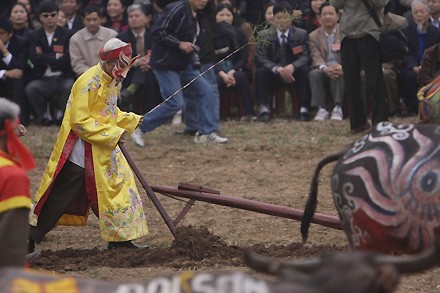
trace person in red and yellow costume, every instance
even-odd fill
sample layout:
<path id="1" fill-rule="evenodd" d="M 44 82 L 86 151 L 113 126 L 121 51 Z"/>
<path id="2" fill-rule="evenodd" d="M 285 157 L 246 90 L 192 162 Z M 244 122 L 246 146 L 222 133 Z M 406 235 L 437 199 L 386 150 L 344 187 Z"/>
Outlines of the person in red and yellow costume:
<path id="1" fill-rule="evenodd" d="M 28 224 L 29 218 L 29 212 L 31 205 L 31 200 L 29 192 L 30 188 L 30 184 L 26 172 L 34 168 L 35 164 L 34 159 L 28 150 L 19 140 L 18 135 L 24 135 L 26 129 L 19 123 L 18 118 L 20 110 L 18 105 L 4 98 L 0 98 L 0 267 L 12 266 L 19 267 L 24 267 L 26 259 L 26 251 L 29 228 Z"/>
<path id="2" fill-rule="evenodd" d="M 100 62 L 82 74 L 73 85 L 57 140 L 35 197 L 34 209 L 31 214 L 31 226 L 28 252 L 35 251 L 34 243 L 40 243 L 45 235 L 57 224 L 64 225 L 85 226 L 90 208 L 99 219 L 99 227 L 102 238 L 109 243 L 107 248 L 116 248 L 120 247 L 139 248 L 130 241 L 148 235 L 148 228 L 140 196 L 136 187 L 133 174 L 123 154 L 118 146 L 118 142 L 124 142 L 126 133 L 132 133 L 143 117 L 133 113 L 123 112 L 118 109 L 117 104 L 121 83 L 137 57 L 132 58 L 132 50 L 131 45 L 114 38 L 109 40 L 99 52 Z"/>

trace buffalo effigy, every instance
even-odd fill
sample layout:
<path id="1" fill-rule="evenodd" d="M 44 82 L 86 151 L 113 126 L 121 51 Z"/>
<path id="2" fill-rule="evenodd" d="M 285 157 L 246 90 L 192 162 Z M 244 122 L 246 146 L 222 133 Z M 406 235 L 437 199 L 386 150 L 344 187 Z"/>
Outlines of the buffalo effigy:
<path id="1" fill-rule="evenodd" d="M 395 125 L 389 122 L 380 122 L 370 132 L 357 140 L 347 149 L 337 154 L 328 157 L 321 161 L 316 168 L 302 222 L 301 232 L 304 242 L 307 238 L 310 220 L 316 210 L 319 172 L 326 164 L 336 161 L 331 180 L 334 202 L 349 242 L 352 248 L 358 250 L 371 250 L 389 253 L 416 253 L 427 249 L 431 246 L 440 226 L 440 126 L 431 124 L 405 124 Z"/>

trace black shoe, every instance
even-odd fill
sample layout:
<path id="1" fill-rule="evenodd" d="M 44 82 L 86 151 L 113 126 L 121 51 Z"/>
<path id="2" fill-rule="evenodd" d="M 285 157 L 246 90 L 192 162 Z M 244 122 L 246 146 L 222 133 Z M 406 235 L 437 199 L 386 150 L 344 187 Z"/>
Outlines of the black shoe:
<path id="1" fill-rule="evenodd" d="M 300 121 L 304 121 L 306 122 L 311 120 L 309 114 L 306 112 L 300 112 L 299 117 Z"/>
<path id="2" fill-rule="evenodd" d="M 120 242 L 109 242 L 107 248 L 110 249 L 120 248 L 139 249 L 148 249 L 149 247 L 148 245 L 140 246 L 133 244 L 132 241 L 124 241 Z"/>
<path id="3" fill-rule="evenodd" d="M 367 120 L 363 125 L 355 128 L 351 129 L 351 134 L 358 134 L 370 129 L 371 127 L 371 125 Z"/>
<path id="4" fill-rule="evenodd" d="M 182 131 L 176 131 L 175 133 L 176 135 L 191 136 L 196 136 L 194 135 L 198 132 L 196 131 L 190 130 L 186 130 L 186 129 Z"/>
<path id="5" fill-rule="evenodd" d="M 45 117 L 35 123 L 38 125 L 43 126 L 47 127 L 45 126 L 49 126 L 54 122 L 50 119 Z"/>
<path id="6" fill-rule="evenodd" d="M 260 121 L 264 123 L 270 122 L 271 121 L 271 117 L 269 112 L 264 112 L 260 113 Z"/>
<path id="7" fill-rule="evenodd" d="M 35 252 L 35 241 L 30 237 L 29 236 L 28 243 L 28 254 Z"/>

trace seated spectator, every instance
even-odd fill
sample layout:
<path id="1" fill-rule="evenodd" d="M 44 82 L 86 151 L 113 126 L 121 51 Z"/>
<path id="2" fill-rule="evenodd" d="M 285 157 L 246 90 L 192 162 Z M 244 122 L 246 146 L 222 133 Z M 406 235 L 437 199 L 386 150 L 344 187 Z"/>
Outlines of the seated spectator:
<path id="1" fill-rule="evenodd" d="M 426 49 L 421 62 L 421 68 L 418 75 L 417 80 L 420 86 L 425 86 L 430 83 L 440 75 L 440 43 Z"/>
<path id="2" fill-rule="evenodd" d="M 0 18 L 0 51 L 2 58 L 0 62 L 0 97 L 4 97 L 10 99 L 20 106 L 23 110 L 20 115 L 20 119 L 26 126 L 29 122 L 29 109 L 24 90 L 25 84 L 23 74 L 27 60 L 28 42 L 26 38 L 14 35 L 11 22 L 5 18 Z"/>
<path id="3" fill-rule="evenodd" d="M 140 55 L 133 68 L 129 73 L 123 85 L 123 89 L 121 93 L 121 104 L 120 108 L 127 111 L 131 111 L 142 115 L 148 112 L 162 101 L 158 84 L 149 64 L 150 60 L 152 39 L 149 28 L 152 17 L 152 10 L 141 4 L 133 4 L 127 8 L 129 30 L 119 33 L 117 37 L 123 41 L 132 45 L 134 56 Z"/>
<path id="4" fill-rule="evenodd" d="M 29 19 L 30 25 L 29 27 L 33 29 L 37 29 L 41 27 L 42 25 L 39 19 L 38 14 L 36 10 L 37 10 L 38 4 L 42 1 L 22 0 L 17 0 L 17 3 L 19 3 L 23 4 L 30 15 Z"/>
<path id="5" fill-rule="evenodd" d="M 323 2 L 318 13 L 321 17 L 322 26 L 309 34 L 309 47 L 312 60 L 312 67 L 315 67 L 310 72 L 309 79 L 312 96 L 312 105 L 319 108 L 314 120 L 322 121 L 329 118 L 329 113 L 326 108 L 326 92 L 330 91 L 333 98 L 333 103 L 334 107 L 331 114 L 331 120 L 343 120 L 343 115 L 341 105 L 343 100 L 344 90 L 343 72 L 341 63 L 340 46 L 339 14 L 334 6 L 327 2 Z"/>
<path id="6" fill-rule="evenodd" d="M 68 26 L 67 25 L 67 20 L 65 14 L 62 10 L 59 10 L 57 16 L 57 26 L 64 27 Z"/>
<path id="7" fill-rule="evenodd" d="M 320 9 L 321 5 L 324 1 L 325 0 L 309 0 L 310 6 L 310 8 L 303 18 L 303 20 L 297 25 L 300 27 L 304 29 L 309 33 L 320 27 L 322 25 L 322 21 L 320 13 Z"/>
<path id="8" fill-rule="evenodd" d="M 29 38 L 29 57 L 34 66 L 31 73 L 32 74 L 30 83 L 26 87 L 26 94 L 29 102 L 32 106 L 36 116 L 36 120 L 37 124 L 50 125 L 54 119 L 57 124 L 61 123 L 71 87 L 73 84 L 75 76 L 70 66 L 69 49 L 69 40 L 72 34 L 68 29 L 56 26 L 58 7 L 50 0 L 45 0 L 39 6 L 39 16 L 43 26 L 31 34 Z M 52 111 L 47 112 L 49 105 Z"/>
<path id="9" fill-rule="evenodd" d="M 268 3 L 273 1 L 267 0 L 242 0 L 238 5 L 238 14 L 245 19 L 250 22 L 253 26 L 257 26 L 264 22 L 264 9 L 267 4 Z"/>
<path id="10" fill-rule="evenodd" d="M 438 28 L 440 27 L 440 0 L 428 0 L 428 4 L 430 15 L 430 20 L 429 20 L 431 24 Z"/>
<path id="11" fill-rule="evenodd" d="M 109 28 L 104 27 L 100 25 L 101 10 L 96 6 L 87 6 L 82 11 L 85 27 L 77 32 L 70 38 L 69 47 L 69 51 L 71 66 L 76 75 L 79 76 L 93 66 L 95 66 L 99 61 L 98 52 L 103 47 L 106 42 L 117 35 L 115 31 Z"/>
<path id="12" fill-rule="evenodd" d="M 420 65 L 425 49 L 430 47 L 440 42 L 440 29 L 429 23 L 429 9 L 426 3 L 421 0 L 415 0 L 412 4 L 412 14 L 414 22 L 404 29 L 402 29 L 408 40 L 410 51 L 408 55 L 403 58 L 401 69 L 402 96 L 407 108 L 409 114 L 417 114 L 418 108 L 418 101 L 416 96 L 419 86 L 417 82 L 417 77 L 421 69 Z"/>
<path id="13" fill-rule="evenodd" d="M 26 259 L 27 243 L 29 231 L 29 212 L 31 207 L 30 186 L 30 182 L 26 172 L 35 167 L 35 161 L 30 153 L 17 137 L 18 126 L 19 106 L 3 98 L 0 98 L 0 208 L 0 268 L 7 267 L 18 267 L 24 268 Z M 10 151 L 13 145 L 14 153 Z"/>
<path id="14" fill-rule="evenodd" d="M 83 19 L 82 19 L 80 14 L 79 11 L 81 5 L 80 0 L 61 0 L 60 5 L 60 10 L 64 13 L 66 20 L 66 27 L 74 32 L 76 32 L 84 27 Z"/>
<path id="15" fill-rule="evenodd" d="M 273 26 L 273 8 L 274 4 L 273 2 L 269 2 L 265 7 L 265 13 L 264 15 L 266 26 Z"/>
<path id="16" fill-rule="evenodd" d="M 310 99 L 308 76 L 310 69 L 309 65 L 310 61 L 308 45 L 307 42 L 308 36 L 306 31 L 292 25 L 292 8 L 290 4 L 286 2 L 280 2 L 273 6 L 275 28 L 270 28 L 259 32 L 258 40 L 263 40 L 258 43 L 256 59 L 257 63 L 256 77 L 256 100 L 260 108 L 260 120 L 264 122 L 270 121 L 270 95 L 276 87 L 289 86 L 294 86 L 298 88 L 301 102 L 300 116 L 298 117 L 303 121 L 310 121 L 308 110 Z"/>
<path id="17" fill-rule="evenodd" d="M 30 20 L 30 15 L 28 11 L 24 5 L 18 2 L 13 5 L 10 13 L 9 18 L 13 26 L 13 31 L 14 35 L 23 37 L 28 38 L 30 33 L 33 31 L 32 27 L 29 20 Z"/>
<path id="18" fill-rule="evenodd" d="M 129 29 L 128 28 L 127 17 L 126 18 L 125 8 L 126 8 L 124 0 L 109 0 L 107 4 L 106 11 L 106 22 L 104 26 L 105 26 L 114 30 L 118 33 Z"/>
<path id="19" fill-rule="evenodd" d="M 241 99 L 247 120 L 252 121 L 255 115 L 250 87 L 251 72 L 247 67 L 247 61 L 249 53 L 248 40 L 243 31 L 239 28 L 233 26 L 234 17 L 232 5 L 224 3 L 217 5 L 215 10 L 216 14 L 215 16 L 217 25 L 214 29 L 215 34 L 214 42 L 215 52 L 219 60 L 223 59 L 237 49 L 244 47 L 231 56 L 221 62 L 216 68 L 217 77 L 221 92 L 226 88 L 233 88 Z"/>

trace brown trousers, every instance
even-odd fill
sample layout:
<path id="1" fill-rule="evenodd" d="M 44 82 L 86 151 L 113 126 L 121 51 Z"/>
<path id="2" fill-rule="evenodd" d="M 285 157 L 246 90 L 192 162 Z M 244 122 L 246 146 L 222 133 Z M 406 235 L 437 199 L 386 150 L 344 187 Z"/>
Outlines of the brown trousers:
<path id="1" fill-rule="evenodd" d="M 29 232 L 29 208 L 19 208 L 15 209 L 9 210 L 0 214 L 0 267 L 12 266 L 15 267 L 24 267 L 27 253 L 27 243 Z"/>
<path id="2" fill-rule="evenodd" d="M 72 202 L 74 202 L 78 195 L 86 193 L 85 176 L 85 169 L 67 160 L 61 171 L 60 171 L 53 184 L 49 194 L 39 214 L 37 226 L 31 226 L 30 236 L 36 243 L 40 243 L 43 239 L 46 233 L 53 229 L 58 221 Z"/>

